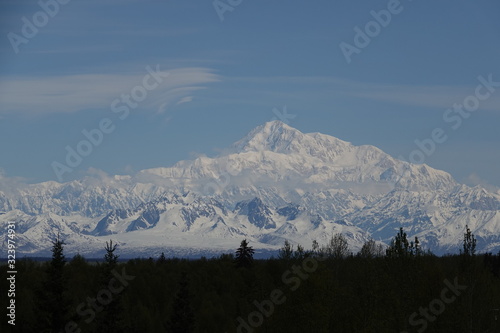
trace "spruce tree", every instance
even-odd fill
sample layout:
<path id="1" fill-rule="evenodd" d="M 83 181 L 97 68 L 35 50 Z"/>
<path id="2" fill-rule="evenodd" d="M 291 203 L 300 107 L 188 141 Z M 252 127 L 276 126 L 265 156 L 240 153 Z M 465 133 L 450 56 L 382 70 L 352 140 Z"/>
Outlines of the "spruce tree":
<path id="1" fill-rule="evenodd" d="M 102 312 L 98 313 L 96 326 L 99 332 L 115 333 L 124 332 L 123 308 L 122 304 L 121 293 L 116 294 L 109 292 L 112 298 L 108 303 L 102 305 Z M 102 268 L 101 283 L 101 289 L 105 290 L 109 288 L 109 283 L 114 277 L 113 272 L 117 266 L 119 256 L 115 254 L 118 245 L 113 243 L 111 239 L 110 242 L 106 242 L 104 259 L 105 261 Z"/>
<path id="2" fill-rule="evenodd" d="M 45 284 L 46 300 L 45 309 L 50 311 L 49 318 L 52 331 L 58 331 L 62 330 L 66 323 L 68 311 L 68 303 L 64 295 L 65 290 L 67 289 L 66 282 L 64 275 L 64 268 L 66 261 L 64 254 L 64 242 L 58 234 L 57 238 L 52 243 L 52 258 L 47 271 L 48 275 Z"/>
<path id="3" fill-rule="evenodd" d="M 253 262 L 254 249 L 252 247 L 248 246 L 248 242 L 245 238 L 241 243 L 239 248 L 236 250 L 235 263 L 237 267 L 247 267 L 247 268 L 251 266 Z"/>
<path id="4" fill-rule="evenodd" d="M 464 234 L 463 245 L 463 251 L 461 251 L 461 254 L 465 256 L 474 256 L 476 252 L 476 239 L 466 224 L 466 233 Z"/>
<path id="5" fill-rule="evenodd" d="M 113 244 L 111 239 L 110 242 L 106 242 L 106 248 L 105 246 L 106 253 L 104 257 L 105 262 L 107 266 L 107 268 L 111 270 L 116 266 L 118 259 L 119 256 L 114 253 L 117 247 L 117 244 Z"/>
<path id="6" fill-rule="evenodd" d="M 414 255 L 414 243 L 408 241 L 406 231 L 405 233 L 402 227 L 401 227 L 397 235 L 393 239 L 390 244 L 389 248 L 386 249 L 386 255 L 389 257 L 405 258 L 410 257 Z M 415 240 L 418 241 L 418 239 Z"/>
<path id="7" fill-rule="evenodd" d="M 291 260 L 293 255 L 293 246 L 288 242 L 290 241 L 286 240 L 285 239 L 284 246 L 278 250 L 278 259 L 282 260 L 287 261 Z"/>
<path id="8" fill-rule="evenodd" d="M 181 277 L 179 284 L 179 290 L 174 300 L 172 313 L 170 319 L 168 323 L 168 332 L 177 333 L 188 333 L 193 332 L 194 326 L 194 314 L 193 310 L 191 306 L 191 296 L 189 292 L 188 281 L 187 274 L 183 271 Z"/>
<path id="9" fill-rule="evenodd" d="M 156 263 L 160 265 L 162 265 L 166 263 L 167 262 L 164 252 L 162 252 L 160 256 L 157 260 Z"/>

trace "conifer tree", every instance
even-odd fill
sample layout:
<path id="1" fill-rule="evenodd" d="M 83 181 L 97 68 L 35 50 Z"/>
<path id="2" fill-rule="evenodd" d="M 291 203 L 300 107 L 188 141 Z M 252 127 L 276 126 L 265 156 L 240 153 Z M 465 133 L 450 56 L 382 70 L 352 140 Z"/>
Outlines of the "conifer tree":
<path id="1" fill-rule="evenodd" d="M 181 278 L 179 284 L 179 290 L 174 300 L 172 313 L 170 319 L 168 323 L 168 332 L 177 333 L 188 333 L 193 332 L 194 326 L 194 314 L 193 310 L 191 306 L 191 296 L 189 292 L 188 284 L 189 284 L 186 272 L 182 272 Z"/>
<path id="2" fill-rule="evenodd" d="M 68 303 L 64 296 L 64 293 L 67 287 L 64 275 L 64 268 L 66 261 L 64 254 L 64 242 L 58 234 L 57 238 L 52 243 L 52 259 L 48 268 L 48 274 L 46 284 L 45 282 L 46 302 L 45 307 L 50 313 L 49 317 L 51 329 L 54 331 L 62 330 L 65 324 L 67 318 L 68 308 Z"/>
<path id="3" fill-rule="evenodd" d="M 106 248 L 105 246 L 106 253 L 104 257 L 106 264 L 111 271 L 116 265 L 118 260 L 119 256 L 114 253 L 117 247 L 117 244 L 113 244 L 111 239 L 110 242 L 106 242 Z"/>
<path id="4" fill-rule="evenodd" d="M 413 244 L 414 252 L 415 256 L 417 256 L 417 257 L 422 255 L 422 249 L 421 251 L 420 240 L 419 242 L 418 237 L 415 236 L 415 240 Z"/>
<path id="5" fill-rule="evenodd" d="M 247 267 L 247 268 L 251 266 L 253 262 L 254 249 L 252 247 L 248 246 L 248 242 L 245 238 L 241 243 L 239 248 L 236 250 L 235 263 L 237 267 Z"/>
<path id="6" fill-rule="evenodd" d="M 389 248 L 387 248 L 386 253 L 387 256 L 390 257 L 404 258 L 413 256 L 415 251 L 414 250 L 414 243 L 408 241 L 406 231 L 405 233 L 402 227 L 401 227 L 397 235 L 391 241 Z M 418 241 L 418 239 L 415 240 Z"/>
<path id="7" fill-rule="evenodd" d="M 97 328 L 99 332 L 115 333 L 124 332 L 123 308 L 122 303 L 121 294 L 106 293 L 111 296 L 111 300 L 105 300 L 106 304 L 102 304 L 102 312 L 99 313 L 97 317 Z M 105 290 L 109 288 L 109 283 L 112 278 L 113 280 L 113 272 L 117 265 L 119 256 L 115 254 L 118 245 L 113 243 L 111 239 L 110 242 L 106 242 L 104 259 L 105 261 L 102 272 L 101 281 L 101 288 Z"/>
<path id="8" fill-rule="evenodd" d="M 466 233 L 464 234 L 463 245 L 463 251 L 460 251 L 462 255 L 467 256 L 474 256 L 476 252 L 476 239 L 466 224 Z"/>
<path id="9" fill-rule="evenodd" d="M 293 252 L 293 246 L 288 242 L 290 241 L 286 240 L 285 239 L 284 246 L 278 250 L 278 259 L 288 261 L 292 258 Z"/>
<path id="10" fill-rule="evenodd" d="M 164 252 L 162 252 L 160 256 L 157 260 L 156 262 L 161 265 L 166 263 L 167 262 Z"/>

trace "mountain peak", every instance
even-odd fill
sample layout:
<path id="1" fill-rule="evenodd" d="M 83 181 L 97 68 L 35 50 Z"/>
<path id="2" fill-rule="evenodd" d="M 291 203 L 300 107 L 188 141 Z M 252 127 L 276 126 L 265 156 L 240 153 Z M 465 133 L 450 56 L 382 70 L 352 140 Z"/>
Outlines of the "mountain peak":
<path id="1" fill-rule="evenodd" d="M 319 157 L 321 159 L 330 159 L 344 152 L 351 150 L 353 146 L 349 143 L 328 135 L 317 133 L 310 133 L 306 134 L 280 121 L 276 120 L 259 126 L 252 130 L 247 136 L 235 143 L 232 147 L 237 153 L 268 151 L 285 154 L 300 154 Z"/>
<path id="2" fill-rule="evenodd" d="M 296 130 L 284 122 L 277 120 L 271 120 L 273 121 L 266 122 L 266 123 L 262 125 L 257 127 L 258 128 L 264 128 L 273 131 L 279 130 L 286 129 Z"/>
<path id="3" fill-rule="evenodd" d="M 254 129 L 245 137 L 232 145 L 238 152 L 257 151 L 262 151 L 266 150 L 278 152 L 287 146 L 293 141 L 305 135 L 297 130 L 280 121 L 277 120 L 271 121 L 259 126 Z"/>
<path id="4" fill-rule="evenodd" d="M 278 247 L 286 238 L 300 242 L 313 239 L 327 241 L 332 233 L 343 232 L 359 249 L 367 238 L 389 240 L 400 226 L 405 226 L 411 236 L 418 236 L 423 245 L 449 252 L 461 235 L 467 223 L 478 236 L 478 249 L 491 252 L 500 248 L 500 195 L 490 194 L 480 187 L 458 186 L 450 175 L 425 165 L 417 165 L 397 160 L 375 147 L 367 145 L 357 146 L 322 133 L 304 133 L 277 120 L 260 125 L 235 144 L 233 152 L 212 158 L 199 157 L 192 161 L 181 161 L 172 167 L 143 170 L 135 176 L 112 177 L 94 172 L 95 177 L 63 184 L 49 183 L 29 185 L 10 193 L 0 192 L 0 224 L 16 220 L 19 250 L 27 253 L 44 253 L 50 246 L 50 238 L 59 232 L 67 239 L 74 252 L 99 251 L 101 236 L 112 234 L 133 256 L 161 249 L 191 253 L 208 249 L 227 249 L 234 245 L 234 239 L 244 237 L 255 240 L 261 248 Z M 0 236 L 5 238 L 5 228 Z"/>

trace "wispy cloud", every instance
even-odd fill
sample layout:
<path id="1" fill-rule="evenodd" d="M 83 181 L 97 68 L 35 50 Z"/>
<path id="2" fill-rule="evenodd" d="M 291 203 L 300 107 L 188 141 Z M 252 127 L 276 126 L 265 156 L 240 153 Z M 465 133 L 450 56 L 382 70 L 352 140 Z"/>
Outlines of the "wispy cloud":
<path id="1" fill-rule="evenodd" d="M 37 114 L 63 112 L 74 112 L 89 109 L 109 109 L 111 102 L 123 94 L 129 94 L 132 88 L 142 84 L 146 71 L 141 73 L 121 74 L 116 73 L 106 74 L 85 74 L 33 77 L 5 77 L 0 80 L 0 114 L 23 113 Z M 171 70 L 159 67 L 163 71 L 170 74 L 155 90 L 150 91 L 146 100 L 141 103 L 141 108 L 164 112 L 167 107 L 175 104 L 195 91 L 204 88 L 203 84 L 219 81 L 219 77 L 210 68 L 196 67 L 180 68 Z"/>
<path id="2" fill-rule="evenodd" d="M 161 101 L 164 101 L 159 107 L 157 111 L 160 114 L 165 112 L 169 107 L 173 105 L 177 105 L 188 102 L 192 101 L 193 96 L 189 95 L 197 90 L 203 89 L 203 87 L 190 86 L 188 87 L 184 87 L 172 89 L 166 92 L 164 95 L 160 96 Z"/>
<path id="3" fill-rule="evenodd" d="M 323 92 L 331 96 L 333 94 L 350 97 L 409 106 L 427 107 L 441 110 L 452 107 L 454 103 L 462 103 L 467 96 L 474 94 L 476 86 L 480 83 L 475 78 L 471 78 L 471 85 L 421 85 L 362 82 L 333 77 L 315 76 L 277 76 L 275 77 L 236 77 L 224 78 L 230 82 L 236 82 L 249 84 L 253 84 L 257 87 L 261 87 L 265 84 L 282 84 L 289 88 L 296 89 L 299 94 L 308 91 L 314 94 Z M 500 111 L 500 88 L 485 101 L 481 101 L 480 109 Z M 494 80 L 499 81 L 499 79 L 494 75 Z M 274 94 L 280 94 L 280 92 L 273 91 Z M 292 95 L 296 93 L 293 92 L 286 92 Z M 489 73 L 483 73 L 484 76 Z"/>
<path id="4" fill-rule="evenodd" d="M 178 105 L 190 102 L 194 99 L 194 96 L 188 96 L 184 97 L 175 104 Z"/>
<path id="5" fill-rule="evenodd" d="M 344 91 L 345 94 L 350 96 L 373 100 L 404 105 L 411 106 L 429 107 L 439 109 L 445 109 L 451 107 L 454 103 L 461 104 L 466 97 L 474 94 L 477 83 L 473 82 L 476 84 L 467 87 L 463 86 L 420 86 L 398 85 L 360 85 L 356 88 L 348 91 Z M 481 102 L 480 108 L 484 110 L 500 110 L 500 92 L 487 100 Z"/>

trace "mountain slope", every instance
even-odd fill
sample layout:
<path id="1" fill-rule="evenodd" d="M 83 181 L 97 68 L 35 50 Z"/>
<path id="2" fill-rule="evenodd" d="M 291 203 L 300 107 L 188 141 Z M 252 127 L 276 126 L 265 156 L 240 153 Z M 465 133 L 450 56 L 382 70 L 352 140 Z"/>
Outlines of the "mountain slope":
<path id="1" fill-rule="evenodd" d="M 278 121 L 272 121 L 256 128 L 217 157 L 201 157 L 188 161 L 181 161 L 170 167 L 143 170 L 132 176 L 96 176 L 66 183 L 49 182 L 0 189 L 0 221 L 16 220 L 21 251 L 34 254 L 48 252 L 51 238 L 59 232 L 67 239 L 69 249 L 86 253 L 100 253 L 104 239 L 115 238 L 128 253 L 146 254 L 161 249 L 175 249 L 174 253 L 187 254 L 233 249 L 243 237 L 252 240 L 258 249 L 276 250 L 286 239 L 309 246 L 313 239 L 325 242 L 334 232 L 344 232 L 353 250 L 358 249 L 369 236 L 387 243 L 402 225 L 411 237 L 418 236 L 423 245 L 438 253 L 457 252 L 466 223 L 478 237 L 478 249 L 491 251 L 500 249 L 500 196 L 478 187 L 472 188 L 459 184 L 446 172 L 397 160 L 374 146 L 358 146 L 321 133 L 303 133 Z"/>

